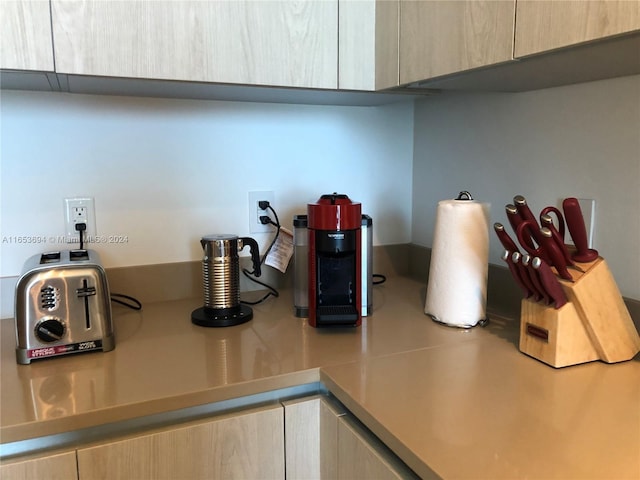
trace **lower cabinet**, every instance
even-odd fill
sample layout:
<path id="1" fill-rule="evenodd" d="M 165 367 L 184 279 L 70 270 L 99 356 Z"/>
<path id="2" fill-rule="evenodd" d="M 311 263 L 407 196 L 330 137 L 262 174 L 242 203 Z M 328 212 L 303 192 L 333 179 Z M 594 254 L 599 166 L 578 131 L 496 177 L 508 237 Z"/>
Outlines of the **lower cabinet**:
<path id="1" fill-rule="evenodd" d="M 0 478 L 8 480 L 68 480 L 77 478 L 76 455 L 75 451 L 70 451 L 57 454 L 50 454 L 46 456 L 23 458 L 12 461 L 3 462 L 0 466 Z"/>
<path id="2" fill-rule="evenodd" d="M 0 478 L 4 480 L 76 480 L 123 479 L 147 480 L 172 479 L 241 479 L 258 478 L 285 479 L 283 421 L 283 409 L 280 403 L 269 405 L 182 424 L 169 426 L 107 441 L 65 452 L 3 461 L 0 467 Z"/>
<path id="3" fill-rule="evenodd" d="M 226 415 L 205 421 L 187 424 L 178 428 L 174 426 L 165 430 L 77 450 L 79 480 L 116 478 L 129 479 L 141 479 L 261 478 L 284 479 L 284 445 L 282 432 L 283 412 L 281 405 L 277 404 L 236 414 Z"/>
<path id="4" fill-rule="evenodd" d="M 285 402 L 285 435 L 287 480 L 308 479 L 344 480 L 371 479 L 396 479 L 419 478 L 372 434 L 338 404 L 323 396 Z"/>
<path id="5" fill-rule="evenodd" d="M 316 395 L 189 422 L 131 434 L 66 451 L 25 457 L 3 461 L 0 467 L 0 478 L 14 480 L 71 480 L 130 479 L 142 480 L 177 479 L 185 480 L 198 479 L 318 479 L 337 480 L 417 478 L 412 471 L 338 403 L 324 395 Z"/>
<path id="6" fill-rule="evenodd" d="M 337 431 L 338 435 L 338 455 L 337 474 L 335 478 L 344 479 L 396 479 L 419 478 L 396 457 L 388 451 L 384 445 L 373 435 L 364 428 L 352 416 L 344 416 L 339 418 Z"/>
<path id="7" fill-rule="evenodd" d="M 325 396 L 319 396 L 310 397 L 283 402 L 285 415 L 285 442 L 287 479 L 337 479 L 338 465 L 337 432 L 338 418 L 346 413 L 336 404 L 329 402 Z"/>

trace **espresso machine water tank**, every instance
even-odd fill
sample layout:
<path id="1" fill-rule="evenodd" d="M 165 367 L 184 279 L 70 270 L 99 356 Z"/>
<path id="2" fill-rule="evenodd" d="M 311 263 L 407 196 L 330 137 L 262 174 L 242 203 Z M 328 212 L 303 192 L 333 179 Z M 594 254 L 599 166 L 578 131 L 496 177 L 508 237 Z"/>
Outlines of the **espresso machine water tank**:
<path id="1" fill-rule="evenodd" d="M 361 246 L 361 204 L 351 201 L 347 195 L 334 193 L 324 195 L 315 203 L 307 205 L 309 252 L 309 325 L 317 327 L 357 326 L 361 324 L 362 289 Z"/>

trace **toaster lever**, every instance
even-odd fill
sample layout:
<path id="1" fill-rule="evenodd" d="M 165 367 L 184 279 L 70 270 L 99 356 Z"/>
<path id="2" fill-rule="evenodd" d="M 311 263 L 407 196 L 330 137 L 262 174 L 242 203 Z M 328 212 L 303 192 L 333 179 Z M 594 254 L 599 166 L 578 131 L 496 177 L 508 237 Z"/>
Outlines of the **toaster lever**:
<path id="1" fill-rule="evenodd" d="M 77 296 L 80 297 L 86 297 L 96 295 L 96 288 L 94 287 L 88 286 L 84 286 L 81 288 L 76 289 Z"/>

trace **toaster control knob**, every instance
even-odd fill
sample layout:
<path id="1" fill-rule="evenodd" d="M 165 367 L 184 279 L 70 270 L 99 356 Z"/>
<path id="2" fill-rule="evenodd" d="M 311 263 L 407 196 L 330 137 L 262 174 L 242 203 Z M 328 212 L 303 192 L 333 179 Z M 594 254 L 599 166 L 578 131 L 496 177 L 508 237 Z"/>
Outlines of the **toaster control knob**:
<path id="1" fill-rule="evenodd" d="M 60 340 L 64 336 L 66 328 L 63 322 L 55 318 L 47 318 L 37 324 L 35 330 L 35 334 L 38 339 L 43 342 L 48 343 Z"/>

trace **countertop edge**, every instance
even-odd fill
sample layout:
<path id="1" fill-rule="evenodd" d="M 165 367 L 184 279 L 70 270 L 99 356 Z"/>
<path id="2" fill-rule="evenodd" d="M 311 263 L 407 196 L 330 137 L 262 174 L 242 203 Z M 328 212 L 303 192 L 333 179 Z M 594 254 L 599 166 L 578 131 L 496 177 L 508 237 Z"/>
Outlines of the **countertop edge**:
<path id="1" fill-rule="evenodd" d="M 407 447 L 381 424 L 378 420 L 359 403 L 353 399 L 349 392 L 344 390 L 325 372 L 321 368 L 320 376 L 320 380 L 330 393 L 334 396 L 364 425 L 388 447 L 403 462 L 420 477 L 424 479 L 443 478 L 435 472 L 409 448 Z"/>
<path id="2" fill-rule="evenodd" d="M 236 403 L 240 406 L 251 406 L 251 402 L 235 402 L 245 398 L 267 394 L 270 392 L 299 387 L 319 382 L 319 367 L 303 370 L 200 391 L 190 392 L 180 395 L 96 410 L 71 416 L 45 420 L 38 420 L 29 423 L 2 427 L 0 431 L 0 449 L 4 450 L 8 443 L 25 442 L 46 437 L 76 432 L 85 429 L 91 429 L 133 420 L 150 419 L 143 424 L 148 426 L 162 421 L 154 418 L 185 410 L 208 406 L 210 412 L 218 404 L 231 401 L 222 411 L 236 409 Z M 6 456 L 5 452 L 0 452 L 0 458 Z M 190 414 L 185 412 L 184 418 L 189 418 Z M 253 403 L 260 403 L 259 396 Z"/>

